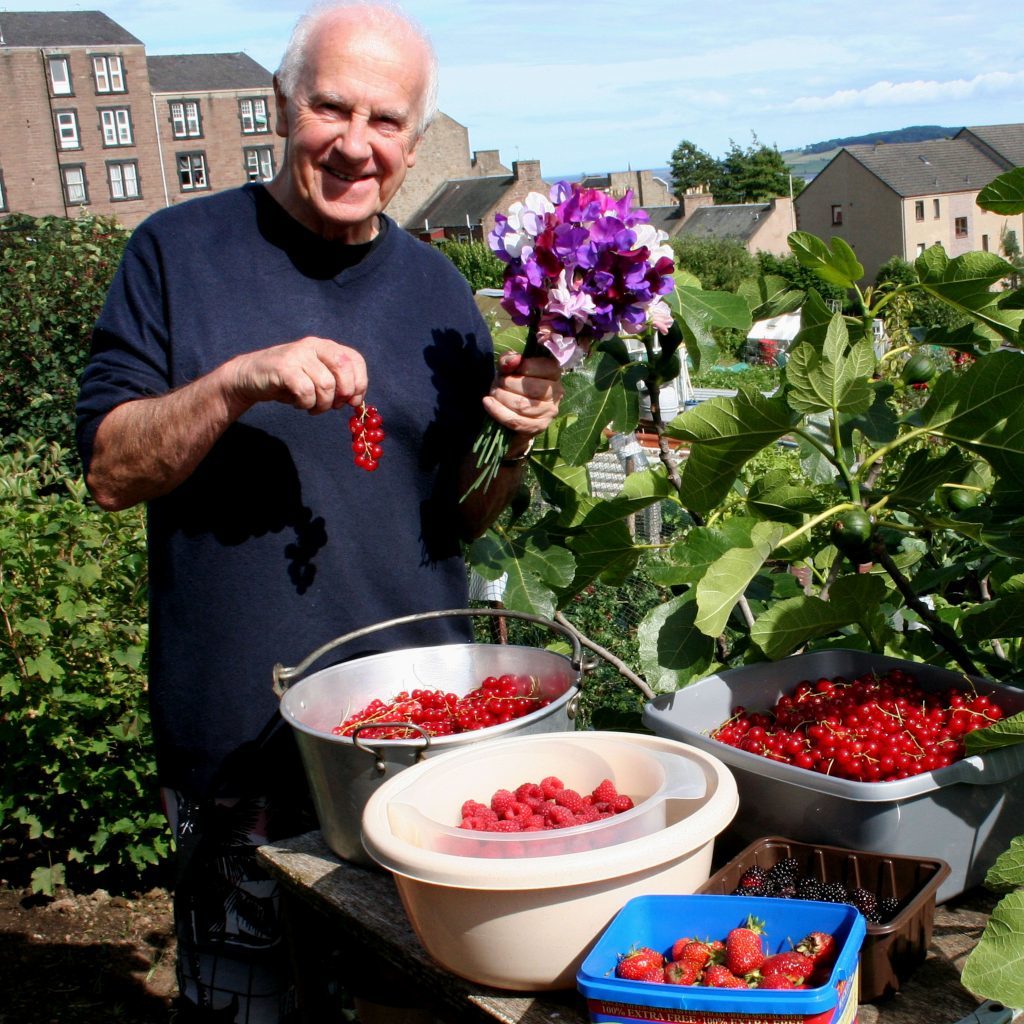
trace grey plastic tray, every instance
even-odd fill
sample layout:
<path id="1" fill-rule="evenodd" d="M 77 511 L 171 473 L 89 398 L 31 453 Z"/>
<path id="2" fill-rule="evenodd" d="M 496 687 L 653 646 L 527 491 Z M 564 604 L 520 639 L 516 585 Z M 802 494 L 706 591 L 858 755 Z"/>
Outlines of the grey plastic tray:
<path id="1" fill-rule="evenodd" d="M 862 850 L 943 859 L 952 869 L 935 897 L 940 903 L 981 882 L 989 867 L 1015 836 L 1024 834 L 1024 744 L 986 752 L 929 773 L 886 783 L 867 783 L 833 778 L 746 752 L 711 739 L 709 733 L 730 716 L 736 704 L 752 710 L 767 709 L 802 680 L 841 675 L 848 677 L 898 667 L 908 672 L 926 690 L 973 686 L 980 692 L 995 694 L 1010 714 L 1024 710 L 1024 690 L 912 662 L 849 650 L 827 650 L 766 663 L 753 664 L 704 678 L 677 692 L 659 696 L 644 707 L 644 724 L 656 734 L 686 742 L 715 755 L 733 770 L 740 796 L 740 809 L 727 834 L 737 844 L 751 843 L 767 835 L 783 835 L 806 843 L 826 843 Z"/>

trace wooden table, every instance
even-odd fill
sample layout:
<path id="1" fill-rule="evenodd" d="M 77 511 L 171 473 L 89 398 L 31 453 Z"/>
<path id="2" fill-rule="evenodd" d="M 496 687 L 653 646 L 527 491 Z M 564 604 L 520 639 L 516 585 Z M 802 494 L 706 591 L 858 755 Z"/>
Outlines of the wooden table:
<path id="1" fill-rule="evenodd" d="M 575 991 L 534 994 L 511 993 L 477 986 L 437 966 L 423 949 L 409 925 L 390 874 L 342 861 L 331 852 L 318 831 L 259 849 L 263 865 L 283 883 L 287 914 L 293 925 L 293 938 L 299 943 L 315 931 L 308 926 L 313 920 L 346 930 L 358 944 L 414 982 L 423 995 L 425 1008 L 450 1024 L 582 1024 L 588 1020 L 583 998 Z M 857 1019 L 860 1024 L 953 1024 L 974 1013 L 980 1003 L 958 982 L 964 959 L 977 942 L 997 897 L 979 888 L 936 909 L 932 947 L 927 958 L 896 995 L 885 1003 L 861 1005 Z M 305 959 L 300 949 L 299 963 Z"/>

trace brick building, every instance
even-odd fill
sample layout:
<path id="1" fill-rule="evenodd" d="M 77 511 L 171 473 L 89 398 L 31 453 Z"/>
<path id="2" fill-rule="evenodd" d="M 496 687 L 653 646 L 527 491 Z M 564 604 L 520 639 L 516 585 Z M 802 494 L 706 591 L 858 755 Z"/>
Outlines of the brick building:
<path id="1" fill-rule="evenodd" d="M 162 205 L 169 205 L 203 191 L 217 191 L 238 186 L 250 181 L 269 181 L 274 177 L 283 156 L 283 140 L 275 134 L 273 125 L 274 99 L 272 74 L 243 53 L 154 56 L 148 58 L 153 110 L 161 158 Z"/>
<path id="2" fill-rule="evenodd" d="M 154 210 L 203 191 L 214 191 L 274 175 L 284 144 L 272 133 L 272 74 L 242 53 L 147 57 L 144 44 L 100 11 L 48 12 L 0 12 L 0 191 L 0 214 L 16 211 L 34 215 L 75 216 L 81 209 L 115 217 L 131 228 Z"/>

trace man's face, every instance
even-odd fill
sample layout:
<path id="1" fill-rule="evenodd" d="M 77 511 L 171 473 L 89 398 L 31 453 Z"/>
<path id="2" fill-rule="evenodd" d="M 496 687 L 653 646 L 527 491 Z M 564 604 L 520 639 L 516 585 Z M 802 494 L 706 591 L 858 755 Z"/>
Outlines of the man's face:
<path id="1" fill-rule="evenodd" d="M 384 209 L 415 162 L 418 121 L 425 78 L 424 54 L 420 45 L 398 26 L 392 34 L 360 25 L 357 15 L 350 14 L 325 18 L 318 27 L 293 96 L 284 96 L 274 81 L 277 98 L 277 132 L 287 139 L 285 166 L 270 191 L 294 217 L 310 229 L 327 238 L 352 243 L 369 241 L 376 233 L 376 215 Z"/>

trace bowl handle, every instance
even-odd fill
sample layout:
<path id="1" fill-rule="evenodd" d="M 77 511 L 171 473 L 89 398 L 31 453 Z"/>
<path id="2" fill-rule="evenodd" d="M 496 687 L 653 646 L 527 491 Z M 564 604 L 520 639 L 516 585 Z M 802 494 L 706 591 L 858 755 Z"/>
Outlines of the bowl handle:
<path id="1" fill-rule="evenodd" d="M 414 730 L 419 733 L 424 745 L 417 753 L 416 760 L 421 760 L 425 757 L 431 742 L 431 736 L 428 730 L 417 724 L 410 722 L 401 721 L 392 723 L 386 722 L 363 722 L 356 725 L 353 729 L 351 735 L 355 747 L 374 758 L 376 771 L 383 775 L 387 769 L 387 765 L 384 759 L 377 750 L 359 739 L 359 733 L 364 729 L 393 725 Z"/>
<path id="2" fill-rule="evenodd" d="M 273 691 L 280 698 L 291 685 L 304 675 L 311 665 L 329 652 L 344 644 L 386 628 L 416 622 L 456 616 L 473 616 L 478 615 L 517 618 L 543 626 L 567 637 L 572 645 L 571 665 L 578 674 L 582 671 L 582 651 L 580 637 L 573 628 L 536 615 L 504 608 L 471 608 L 467 609 L 439 610 L 408 615 L 367 626 L 334 639 L 312 652 L 295 667 L 286 667 L 278 663 L 273 668 Z"/>

